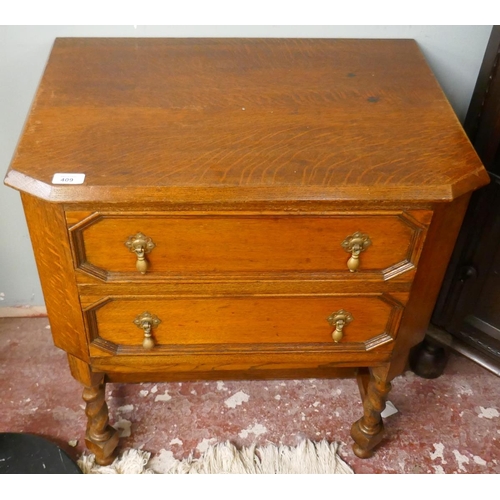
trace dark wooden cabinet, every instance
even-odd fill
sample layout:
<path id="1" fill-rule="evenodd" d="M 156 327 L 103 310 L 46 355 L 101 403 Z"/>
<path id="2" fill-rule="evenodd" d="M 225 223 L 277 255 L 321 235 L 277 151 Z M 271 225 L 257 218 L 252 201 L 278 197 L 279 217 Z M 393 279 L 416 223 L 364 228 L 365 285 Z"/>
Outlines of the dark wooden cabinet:
<path id="1" fill-rule="evenodd" d="M 500 68 L 500 26 L 494 26 L 491 35 L 464 126 L 466 132 L 490 175 L 491 183 L 473 194 L 432 318 L 432 325 L 422 348 L 437 354 L 436 344 L 449 346 L 474 360 L 494 372 L 500 375 Z M 424 377 L 427 370 L 437 376 L 443 367 L 441 358 L 434 358 L 428 351 L 426 355 L 441 367 L 416 367 L 417 374 L 421 370 Z"/>

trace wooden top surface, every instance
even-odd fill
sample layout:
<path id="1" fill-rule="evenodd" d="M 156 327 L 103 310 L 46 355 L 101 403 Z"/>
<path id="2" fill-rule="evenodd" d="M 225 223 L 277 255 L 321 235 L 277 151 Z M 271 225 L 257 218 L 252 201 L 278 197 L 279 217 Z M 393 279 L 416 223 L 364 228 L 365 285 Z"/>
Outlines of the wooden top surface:
<path id="1" fill-rule="evenodd" d="M 399 200 L 411 202 L 447 201 L 488 182 L 487 175 L 414 40 L 286 39 L 131 39 L 57 38 L 5 182 L 10 186 L 55 202 L 176 202 L 324 200 Z M 85 173 L 85 182 L 80 185 L 52 185 L 54 173 Z"/>

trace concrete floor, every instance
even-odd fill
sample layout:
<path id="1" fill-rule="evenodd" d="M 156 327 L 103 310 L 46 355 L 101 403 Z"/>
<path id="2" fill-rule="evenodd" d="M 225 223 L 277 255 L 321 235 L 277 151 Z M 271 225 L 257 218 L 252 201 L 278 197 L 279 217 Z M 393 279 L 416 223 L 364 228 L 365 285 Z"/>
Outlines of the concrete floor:
<path id="1" fill-rule="evenodd" d="M 229 441 L 237 445 L 276 443 L 295 445 L 303 439 L 336 441 L 341 443 L 340 454 L 357 474 L 380 473 L 500 473 L 500 394 L 498 377 L 462 356 L 452 354 L 444 374 L 437 379 L 424 380 L 409 372 L 395 380 L 389 398 L 399 411 L 385 420 L 387 436 L 372 459 L 364 460 L 356 458 L 351 450 L 350 425 L 361 416 L 362 409 L 356 383 L 352 380 L 229 381 L 123 385 L 108 384 L 107 395 L 111 423 L 121 430 L 120 450 L 133 447 L 149 451 L 155 456 L 164 450 L 171 451 L 177 459 L 201 452 L 211 443 Z M 84 435 L 86 423 L 80 385 L 70 376 L 65 353 L 53 347 L 47 318 L 0 318 L 0 432 L 28 432 L 43 436 L 58 444 L 75 459 L 84 452 Z"/>

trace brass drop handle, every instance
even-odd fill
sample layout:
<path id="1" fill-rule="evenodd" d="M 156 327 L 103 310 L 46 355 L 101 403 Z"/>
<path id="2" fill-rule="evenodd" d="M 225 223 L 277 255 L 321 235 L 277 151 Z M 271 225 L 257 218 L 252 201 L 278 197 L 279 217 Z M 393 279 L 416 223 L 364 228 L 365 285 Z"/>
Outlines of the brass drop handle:
<path id="1" fill-rule="evenodd" d="M 344 327 L 348 324 L 353 321 L 353 316 L 348 312 L 342 309 L 333 313 L 329 316 L 327 320 L 331 326 L 335 327 L 335 329 L 332 333 L 332 337 L 334 342 L 338 342 L 342 339 L 343 335 Z"/>
<path id="2" fill-rule="evenodd" d="M 150 252 L 156 246 L 150 237 L 145 236 L 143 233 L 139 232 L 139 233 L 129 237 L 125 244 L 128 247 L 130 251 L 135 253 L 137 257 L 136 265 L 136 269 L 142 274 L 146 274 L 149 265 L 145 255 Z"/>
<path id="3" fill-rule="evenodd" d="M 372 243 L 368 235 L 358 232 L 346 238 L 341 244 L 345 251 L 350 252 L 351 256 L 347 262 L 347 266 L 350 272 L 355 272 L 358 270 L 360 263 L 359 257 L 361 252 L 365 251 Z"/>
<path id="4" fill-rule="evenodd" d="M 153 337 L 153 327 L 157 327 L 162 321 L 156 316 L 148 312 L 144 312 L 136 317 L 133 322 L 140 328 L 144 331 L 143 345 L 144 349 L 152 349 L 155 345 L 155 341 Z"/>

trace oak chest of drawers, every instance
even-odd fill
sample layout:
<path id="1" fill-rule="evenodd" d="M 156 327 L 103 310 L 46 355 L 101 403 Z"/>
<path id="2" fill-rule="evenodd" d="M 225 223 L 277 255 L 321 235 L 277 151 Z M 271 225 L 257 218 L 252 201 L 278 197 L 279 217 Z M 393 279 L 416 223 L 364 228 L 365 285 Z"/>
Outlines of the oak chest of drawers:
<path id="1" fill-rule="evenodd" d="M 88 420 L 86 443 L 101 465 L 112 461 L 118 437 L 108 422 L 104 383 L 201 379 L 358 376 L 365 412 L 352 427 L 355 454 L 368 458 L 384 434 L 381 416 L 392 379 L 404 371 L 410 348 L 422 340 L 471 193 L 489 179 L 414 41 L 410 40 L 202 39 L 57 39 L 5 182 L 20 190 L 46 302 L 55 345 L 67 352 L 72 375 L 83 384 Z"/>

